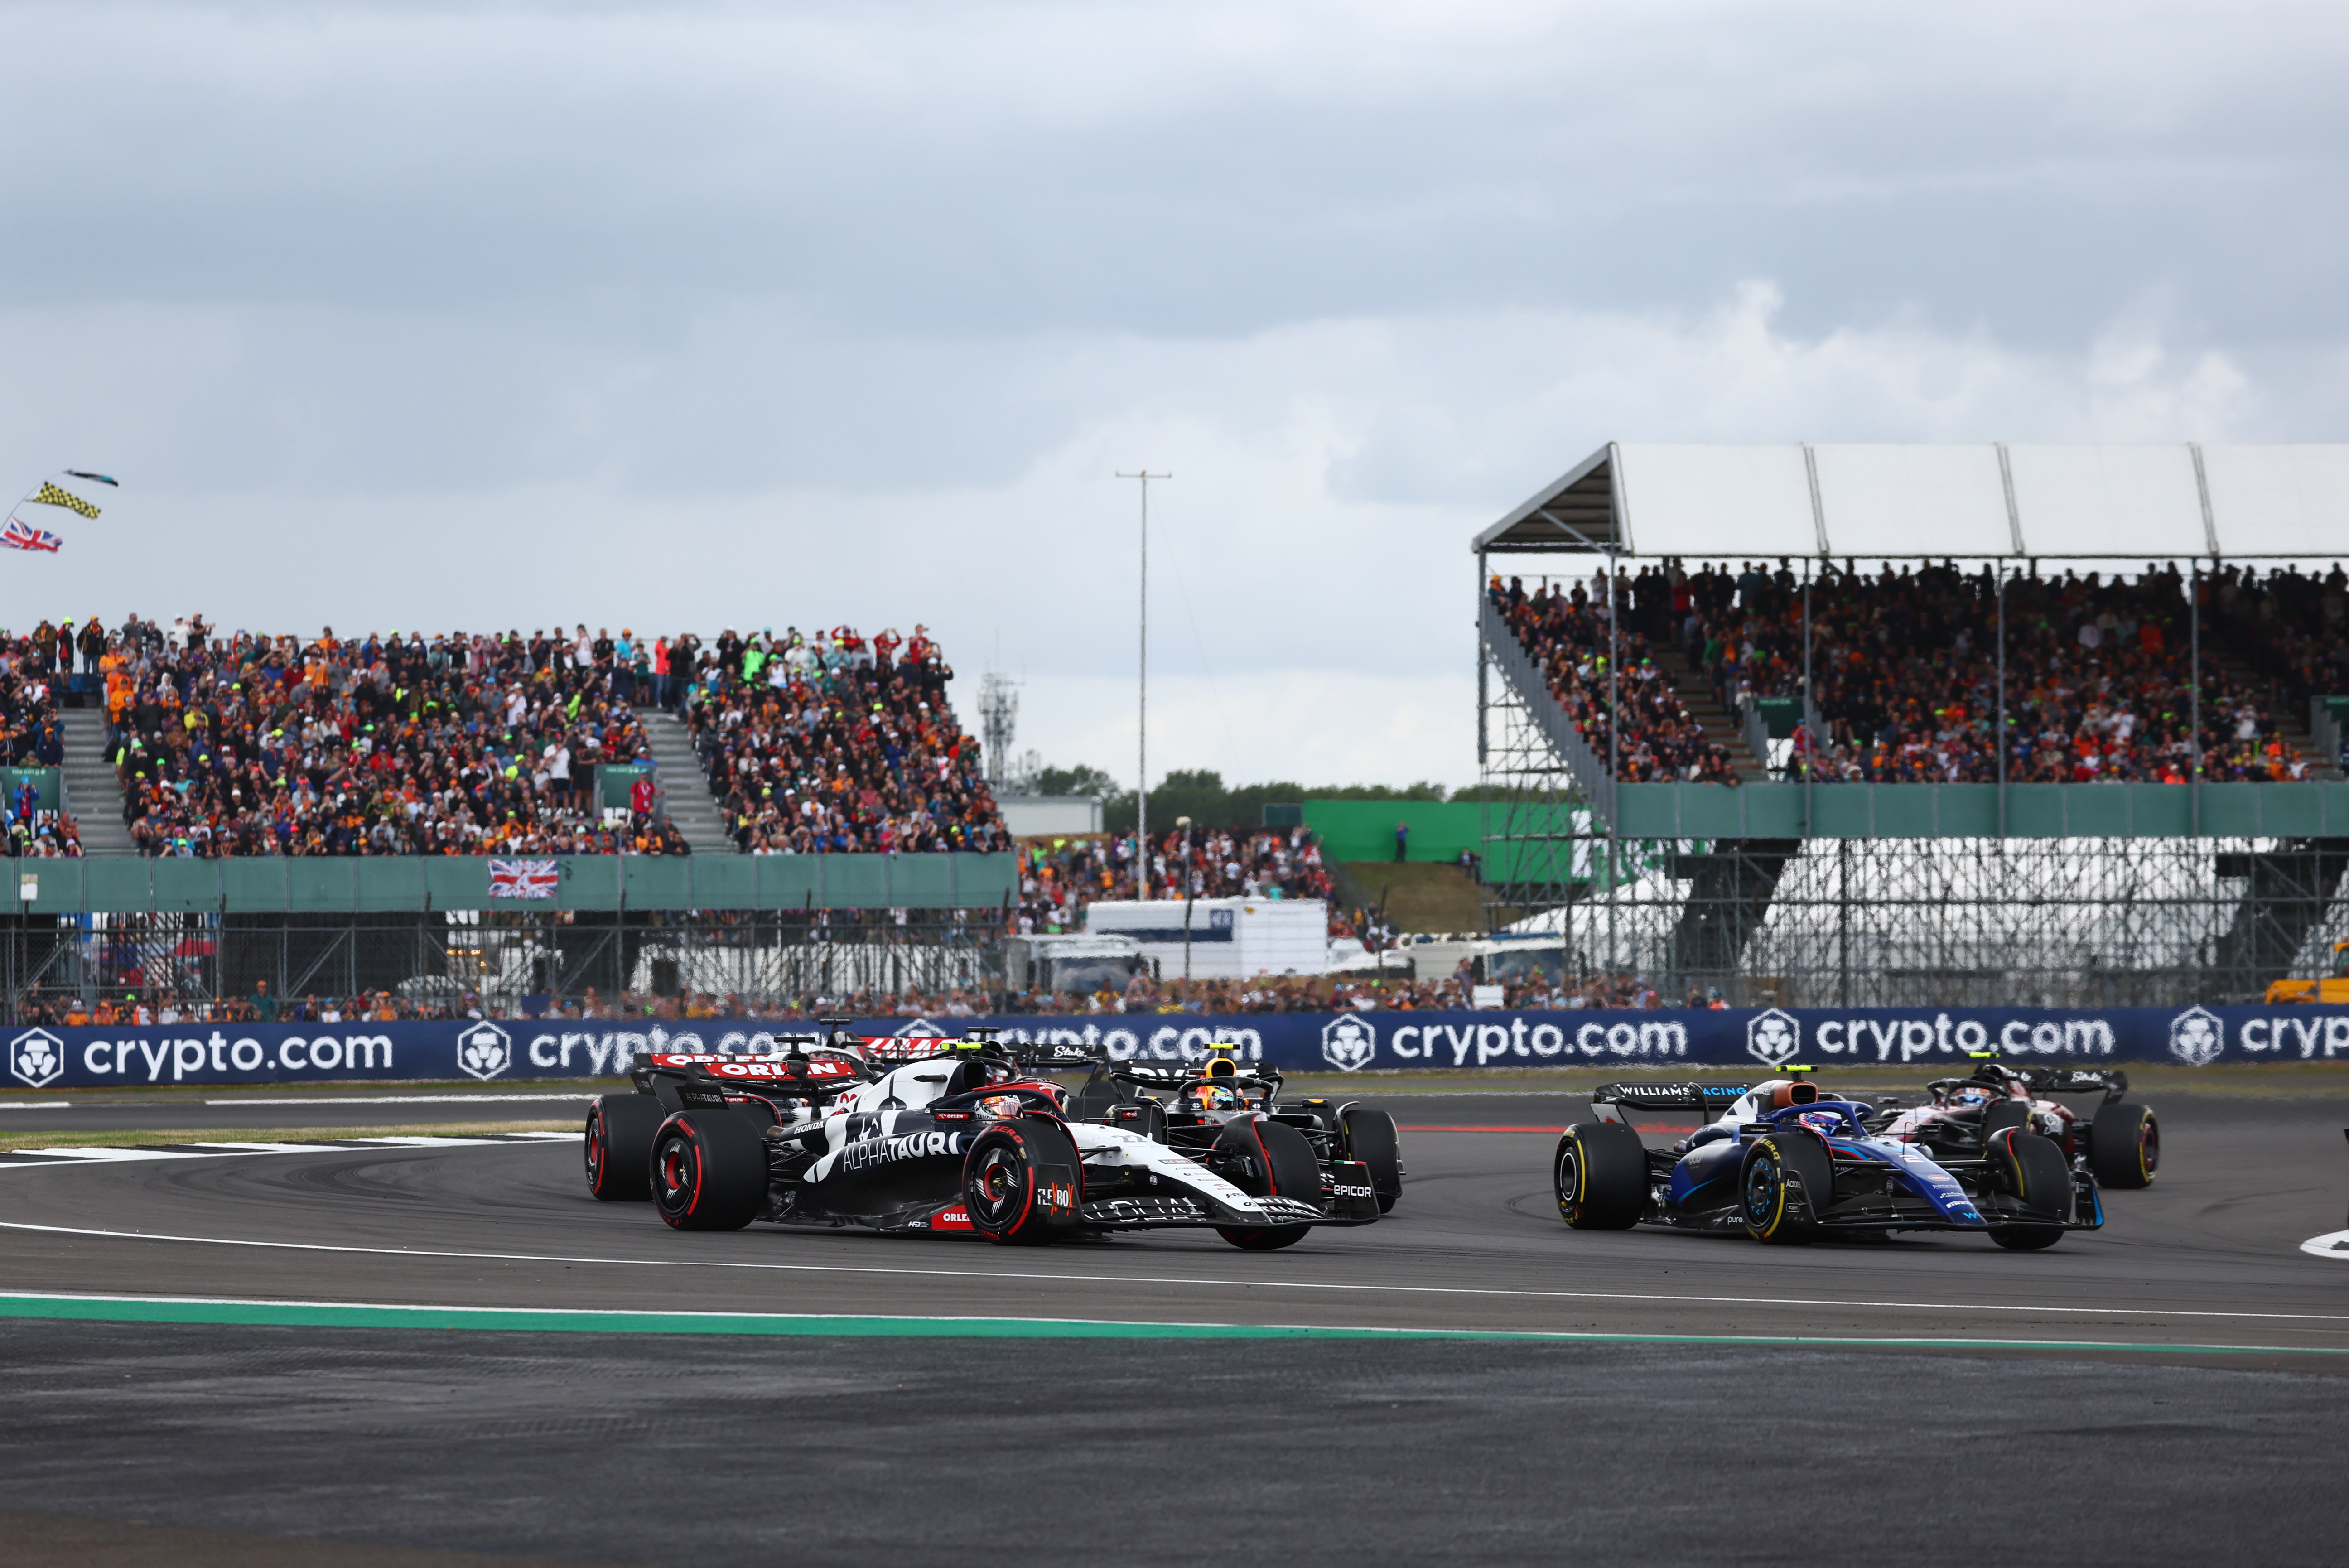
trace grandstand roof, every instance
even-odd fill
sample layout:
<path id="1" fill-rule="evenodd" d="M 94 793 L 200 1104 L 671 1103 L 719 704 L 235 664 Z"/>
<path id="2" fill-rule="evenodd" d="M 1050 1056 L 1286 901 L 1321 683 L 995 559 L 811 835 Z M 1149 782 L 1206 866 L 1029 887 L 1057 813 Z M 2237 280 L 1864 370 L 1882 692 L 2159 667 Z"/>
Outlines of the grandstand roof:
<path id="1" fill-rule="evenodd" d="M 2191 557 L 2349 558 L 2349 445 L 1676 445 L 1614 442 L 1603 447 L 1475 537 L 1473 549 L 1498 553 L 1598 553 L 1704 558 L 1747 556 L 2187 558 Z"/>

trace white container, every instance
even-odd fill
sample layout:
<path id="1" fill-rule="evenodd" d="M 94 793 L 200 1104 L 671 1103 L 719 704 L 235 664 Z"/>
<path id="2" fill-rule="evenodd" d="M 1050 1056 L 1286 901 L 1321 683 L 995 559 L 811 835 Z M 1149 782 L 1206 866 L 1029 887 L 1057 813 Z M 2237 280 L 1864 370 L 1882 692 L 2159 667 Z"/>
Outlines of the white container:
<path id="1" fill-rule="evenodd" d="M 1194 979 L 1233 979 L 1288 975 L 1319 975 L 1329 969 L 1328 909 L 1324 900 L 1256 898 L 1094 902 L 1086 911 L 1086 930 L 1090 935 L 1123 937 L 1137 941 L 1143 953 L 1156 961 L 1163 980 L 1176 980 L 1185 973 L 1185 918 L 1188 911 L 1188 972 Z"/>

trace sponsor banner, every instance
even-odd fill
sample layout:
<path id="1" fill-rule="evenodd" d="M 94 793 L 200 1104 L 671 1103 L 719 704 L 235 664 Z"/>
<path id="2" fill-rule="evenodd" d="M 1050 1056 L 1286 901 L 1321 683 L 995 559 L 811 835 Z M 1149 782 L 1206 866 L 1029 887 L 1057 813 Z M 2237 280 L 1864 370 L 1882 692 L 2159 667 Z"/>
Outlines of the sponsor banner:
<path id="1" fill-rule="evenodd" d="M 2199 1066 L 2222 1062 L 2349 1060 L 2349 1007 L 2196 1007 L 2075 1012 L 2030 1009 L 1921 1009 L 1350 1012 L 1324 1014 L 1009 1017 L 958 1021 L 962 1026 L 994 1024 L 1013 1043 L 1079 1044 L 1114 1059 L 1171 1064 L 1204 1061 L 1210 1043 L 1229 1043 L 1242 1059 L 1265 1062 L 1286 1072 L 1580 1066 L 1737 1066 L 1770 1070 L 1800 1061 L 1828 1071 L 1842 1065 L 1889 1064 L 1971 1071 L 1973 1053 L 1992 1051 L 2021 1064 L 2083 1065 L 2160 1062 Z M 947 1021 L 863 1023 L 860 1029 L 915 1034 L 942 1033 Z"/>
<path id="2" fill-rule="evenodd" d="M 1799 1060 L 1823 1069 L 1885 1064 L 1971 1070 L 1972 1052 L 1993 1051 L 2016 1063 L 2073 1065 L 2164 1062 L 2197 1066 L 2241 1062 L 2349 1060 L 2349 1007 L 2199 1007 L 2089 1012 L 1965 1009 L 1349 1012 L 1338 1014 L 1026 1016 L 962 1020 L 867 1020 L 858 1033 L 926 1043 L 990 1024 L 1012 1043 L 1075 1045 L 1118 1059 L 1164 1064 L 1203 1062 L 1215 1043 L 1287 1072 L 1579 1066 L 1777 1068 Z M 766 1054 L 816 1033 L 811 1024 L 743 1019 L 619 1024 L 609 1020 L 17 1028 L 6 1035 L 5 1081 L 10 1089 L 98 1088 L 129 1085 L 584 1077 L 624 1075 L 635 1053 Z"/>

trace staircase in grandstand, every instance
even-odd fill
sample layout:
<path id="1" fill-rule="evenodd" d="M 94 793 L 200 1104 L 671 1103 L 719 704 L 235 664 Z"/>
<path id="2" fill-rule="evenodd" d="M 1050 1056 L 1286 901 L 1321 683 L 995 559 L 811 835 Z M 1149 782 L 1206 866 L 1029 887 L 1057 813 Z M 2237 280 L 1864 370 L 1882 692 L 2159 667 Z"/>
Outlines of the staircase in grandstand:
<path id="1" fill-rule="evenodd" d="M 67 810 L 75 817 L 86 856 L 129 855 L 135 853 L 133 842 L 123 819 L 123 796 L 113 765 L 105 757 L 109 731 L 104 711 L 96 708 L 66 708 L 59 712 L 66 747 L 62 770 Z"/>
<path id="2" fill-rule="evenodd" d="M 663 809 L 696 854 L 730 854 L 737 848 L 727 833 L 722 812 L 711 794 L 686 726 L 667 711 L 647 708 L 638 711 L 657 768 Z"/>

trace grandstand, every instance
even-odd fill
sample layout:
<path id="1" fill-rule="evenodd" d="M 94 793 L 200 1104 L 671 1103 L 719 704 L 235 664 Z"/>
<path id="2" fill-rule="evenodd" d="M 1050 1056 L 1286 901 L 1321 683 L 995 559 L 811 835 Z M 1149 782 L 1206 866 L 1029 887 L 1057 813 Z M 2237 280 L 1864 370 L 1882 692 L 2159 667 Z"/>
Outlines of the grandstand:
<path id="1" fill-rule="evenodd" d="M 1574 971 L 1640 971 L 1668 995 L 1716 987 L 1733 999 L 1842 1005 L 2020 1001 L 2101 1005 L 2252 998 L 2280 974 L 2313 971 L 2341 919 L 2333 908 L 2349 850 L 2338 710 L 2349 673 L 2349 583 L 2337 560 L 2349 515 L 2349 447 L 1671 447 L 1615 443 L 1601 450 L 1478 535 L 1479 760 L 1487 789 L 1488 911 L 1529 908 Z"/>
<path id="2" fill-rule="evenodd" d="M 165 628 L 131 616 L 117 626 L 50 620 L 0 641 L 0 753 L 9 852 L 24 865 L 0 961 L 16 1018 L 59 1021 L 77 1008 L 207 1015 L 250 1002 L 255 983 L 337 1012 L 678 1006 L 681 993 L 716 985 L 743 1006 L 962 985 L 981 970 L 1014 892 L 1009 837 L 947 696 L 953 671 L 925 630 L 657 637 L 565 632 L 222 635 L 193 616 Z M 500 888 L 492 860 L 550 867 L 530 899 Z"/>

